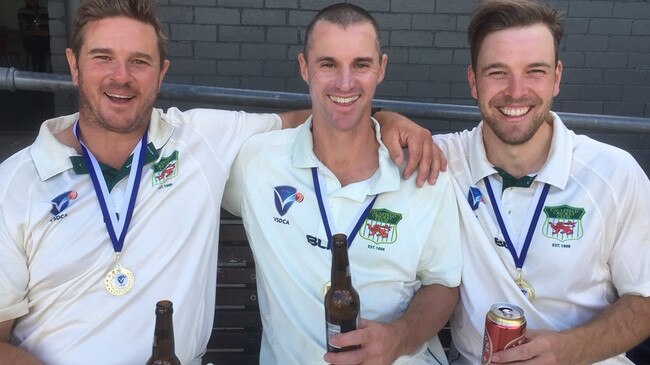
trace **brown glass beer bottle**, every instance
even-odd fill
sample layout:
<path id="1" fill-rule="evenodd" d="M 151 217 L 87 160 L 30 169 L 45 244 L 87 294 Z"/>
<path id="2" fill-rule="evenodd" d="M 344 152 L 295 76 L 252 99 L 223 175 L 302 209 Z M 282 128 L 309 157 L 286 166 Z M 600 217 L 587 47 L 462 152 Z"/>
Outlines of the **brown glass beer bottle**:
<path id="1" fill-rule="evenodd" d="M 181 365 L 180 361 L 175 354 L 175 350 L 173 326 L 172 316 L 173 312 L 173 305 L 171 301 L 163 300 L 156 303 L 156 317 L 153 346 L 152 347 L 152 355 L 146 363 L 148 365 Z"/>
<path id="2" fill-rule="evenodd" d="M 359 295 L 352 285 L 348 255 L 348 242 L 346 234 L 335 234 L 332 238 L 332 248 L 331 285 L 325 296 L 325 307 L 326 327 L 327 349 L 331 352 L 340 352 L 352 350 L 359 348 L 359 346 L 340 347 L 336 347 L 330 344 L 330 338 L 336 334 L 352 331 L 357 329 L 360 316 L 360 304 Z"/>

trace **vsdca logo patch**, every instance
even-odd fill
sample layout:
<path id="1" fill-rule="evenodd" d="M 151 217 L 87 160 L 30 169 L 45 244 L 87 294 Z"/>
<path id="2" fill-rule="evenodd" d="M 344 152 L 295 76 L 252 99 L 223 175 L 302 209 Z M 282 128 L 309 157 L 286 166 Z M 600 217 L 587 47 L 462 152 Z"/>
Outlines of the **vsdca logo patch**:
<path id="1" fill-rule="evenodd" d="M 276 209 L 280 216 L 284 216 L 295 202 L 301 203 L 304 199 L 303 194 L 297 191 L 297 189 L 291 186 L 282 185 L 274 187 L 274 200 Z"/>
<path id="2" fill-rule="evenodd" d="M 79 194 L 75 191 L 68 191 L 59 195 L 50 201 L 52 208 L 50 211 L 54 216 L 58 215 L 68 208 L 70 201 L 76 199 Z"/>

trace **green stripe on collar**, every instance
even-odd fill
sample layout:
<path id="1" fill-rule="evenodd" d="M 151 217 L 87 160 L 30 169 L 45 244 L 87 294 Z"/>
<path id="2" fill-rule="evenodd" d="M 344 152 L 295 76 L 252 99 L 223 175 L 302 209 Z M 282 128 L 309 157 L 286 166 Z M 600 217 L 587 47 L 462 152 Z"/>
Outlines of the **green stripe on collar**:
<path id="1" fill-rule="evenodd" d="M 99 162 L 100 167 L 109 191 L 110 192 L 115 185 L 124 178 L 128 176 L 130 172 L 131 163 L 133 156 L 131 155 L 119 170 Z M 83 156 L 75 155 L 77 156 L 70 156 L 70 158 L 74 172 L 79 175 L 88 174 L 88 168 L 83 157 Z M 160 153 L 155 147 L 152 142 L 147 144 L 145 159 L 145 165 L 157 160 L 160 154 Z"/>
<path id="2" fill-rule="evenodd" d="M 495 169 L 501 177 L 503 182 L 502 185 L 502 193 L 506 189 L 512 187 L 516 187 L 527 188 L 531 186 L 535 179 L 537 175 L 531 176 L 524 176 L 518 179 L 514 177 L 508 173 L 504 170 L 498 167 L 494 167 Z"/>

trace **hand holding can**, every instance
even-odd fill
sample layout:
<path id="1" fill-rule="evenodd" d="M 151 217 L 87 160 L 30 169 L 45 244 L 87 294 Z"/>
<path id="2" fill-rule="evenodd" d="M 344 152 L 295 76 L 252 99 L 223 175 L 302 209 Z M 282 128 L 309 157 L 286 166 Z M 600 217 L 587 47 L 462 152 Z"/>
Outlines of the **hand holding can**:
<path id="1" fill-rule="evenodd" d="M 495 352 L 501 351 L 524 343 L 526 323 L 523 310 L 518 306 L 508 303 L 494 303 L 486 315 L 485 329 L 483 345 L 482 365 L 490 364 L 492 355 Z"/>

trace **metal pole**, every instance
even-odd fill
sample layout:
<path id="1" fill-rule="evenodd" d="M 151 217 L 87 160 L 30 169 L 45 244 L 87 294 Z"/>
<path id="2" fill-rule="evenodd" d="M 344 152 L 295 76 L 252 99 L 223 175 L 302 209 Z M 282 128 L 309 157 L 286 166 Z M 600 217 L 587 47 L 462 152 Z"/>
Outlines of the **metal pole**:
<path id="1" fill-rule="evenodd" d="M 5 74 L 8 79 L 4 81 L 3 85 L 9 85 L 8 90 L 14 91 L 19 90 L 42 91 L 52 92 L 63 91 L 72 91 L 76 90 L 75 86 L 72 84 L 70 75 L 19 71 L 13 68 L 12 68 Z M 0 74 L 3 73 L 4 68 L 0 68 Z"/>
<path id="2" fill-rule="evenodd" d="M 242 107 L 248 107 L 278 109 L 285 110 L 310 108 L 310 96 L 306 94 L 202 86 L 179 84 L 163 84 L 158 98 L 164 100 L 183 101 Z M 375 99 L 373 105 L 397 112 L 412 118 L 449 122 L 478 122 L 481 118 L 477 106 L 425 103 Z M 12 68 L 0 68 L 0 88 L 13 91 L 20 90 L 45 91 L 51 92 L 76 90 L 69 75 L 18 71 Z M 569 113 L 558 113 L 569 127 L 592 130 L 628 132 L 650 133 L 650 118 L 645 118 Z M 431 129 L 437 126 L 431 123 L 423 122 L 424 126 Z"/>

